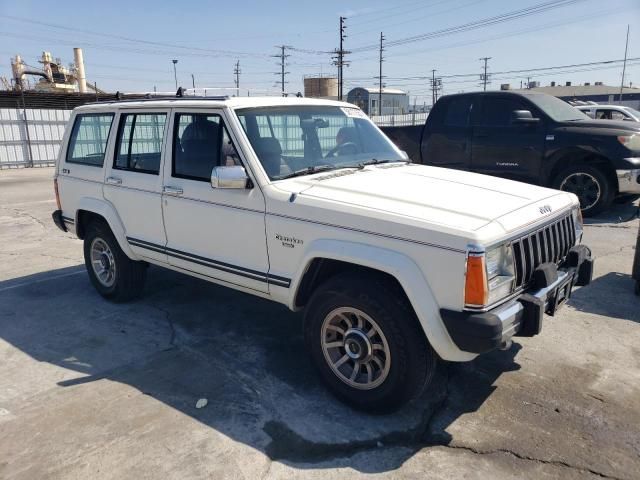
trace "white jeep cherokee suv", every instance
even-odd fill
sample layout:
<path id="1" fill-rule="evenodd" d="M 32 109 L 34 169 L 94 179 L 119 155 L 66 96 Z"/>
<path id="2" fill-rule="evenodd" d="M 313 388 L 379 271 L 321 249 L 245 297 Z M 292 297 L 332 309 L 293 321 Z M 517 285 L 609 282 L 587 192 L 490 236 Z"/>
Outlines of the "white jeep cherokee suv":
<path id="1" fill-rule="evenodd" d="M 177 97 L 101 103 L 75 108 L 60 151 L 55 178 L 58 206 L 52 217 L 58 227 L 84 240 L 84 255 L 89 277 L 100 294 L 114 301 L 126 301 L 141 294 L 148 265 L 154 264 L 285 304 L 292 310 L 305 309 L 304 326 L 306 345 L 325 383 L 336 395 L 357 408 L 379 412 L 393 410 L 420 393 L 432 377 L 438 359 L 467 362 L 483 352 L 510 346 L 512 336 L 538 335 L 545 313 L 552 315 L 569 296 L 574 285 L 589 284 L 593 265 L 589 248 L 579 245 L 583 229 L 577 199 L 573 194 L 477 174 L 412 164 L 357 107 L 343 102 L 292 98 L 203 98 Z"/>

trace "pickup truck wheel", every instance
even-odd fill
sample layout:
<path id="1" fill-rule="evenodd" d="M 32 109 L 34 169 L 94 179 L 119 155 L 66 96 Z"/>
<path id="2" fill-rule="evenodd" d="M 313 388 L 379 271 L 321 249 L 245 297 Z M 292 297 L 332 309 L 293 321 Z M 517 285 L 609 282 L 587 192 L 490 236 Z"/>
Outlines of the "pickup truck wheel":
<path id="1" fill-rule="evenodd" d="M 397 287 L 382 277 L 348 273 L 331 278 L 314 293 L 307 307 L 305 317 L 305 341 L 320 375 L 328 387 L 337 397 L 355 408 L 372 413 L 385 413 L 395 410 L 422 392 L 433 376 L 436 366 L 436 357 L 425 336 L 411 307 Z"/>
<path id="2" fill-rule="evenodd" d="M 611 182 L 602 171 L 589 165 L 576 165 L 567 168 L 559 173 L 554 180 L 552 186 L 557 189 L 573 193 L 578 197 L 582 211 L 584 216 L 591 216 L 601 212 L 609 208 L 613 200 L 615 189 Z"/>
<path id="3" fill-rule="evenodd" d="M 84 242 L 84 253 L 85 265 L 92 283 L 98 292 L 105 298 L 118 302 L 128 301 L 139 296 L 142 292 L 146 276 L 146 264 L 130 260 L 120 247 L 108 226 L 104 222 L 94 221 L 87 227 Z"/>

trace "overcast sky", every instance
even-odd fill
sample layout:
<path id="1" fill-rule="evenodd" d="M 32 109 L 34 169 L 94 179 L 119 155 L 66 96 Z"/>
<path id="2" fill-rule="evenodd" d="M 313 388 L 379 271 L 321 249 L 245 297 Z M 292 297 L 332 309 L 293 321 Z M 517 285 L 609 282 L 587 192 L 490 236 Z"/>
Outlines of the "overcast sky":
<path id="1" fill-rule="evenodd" d="M 386 85 L 406 90 L 420 103 L 431 96 L 427 79 L 434 68 L 443 79 L 444 94 L 478 89 L 479 77 L 451 75 L 481 74 L 481 57 L 489 57 L 489 73 L 496 72 L 490 86 L 497 89 L 502 82 L 517 86 L 528 77 L 547 86 L 550 81 L 579 83 L 601 81 L 613 86 L 621 84 L 621 64 L 572 67 L 550 71 L 511 73 L 506 72 L 623 59 L 627 24 L 631 25 L 628 57 L 640 58 L 640 0 L 575 0 L 561 7 L 477 28 L 464 27 L 460 33 L 436 32 L 551 2 L 550 0 L 434 0 L 386 2 L 378 0 L 358 1 L 340 0 L 275 2 L 245 1 L 192 1 L 170 2 L 133 1 L 69 2 L 0 0 L 0 76 L 11 77 L 10 57 L 19 53 L 27 64 L 35 66 L 42 51 L 47 50 L 67 64 L 73 62 L 73 47 L 83 47 L 88 80 L 109 91 L 174 91 L 172 59 L 177 59 L 178 84 L 191 87 L 193 73 L 197 87 L 233 87 L 233 65 L 239 59 L 241 93 L 278 90 L 275 72 L 279 71 L 276 45 L 288 45 L 287 92 L 302 91 L 302 75 L 336 73 L 329 52 L 338 46 L 339 15 L 347 16 L 346 48 L 355 52 L 347 57 L 351 64 L 345 71 L 345 93 L 352 87 L 377 85 L 378 55 L 377 46 L 381 30 L 390 44 L 384 53 L 383 73 Z M 640 59 L 629 62 L 624 82 L 640 86 Z M 394 46 L 390 43 L 425 34 L 431 35 Z"/>

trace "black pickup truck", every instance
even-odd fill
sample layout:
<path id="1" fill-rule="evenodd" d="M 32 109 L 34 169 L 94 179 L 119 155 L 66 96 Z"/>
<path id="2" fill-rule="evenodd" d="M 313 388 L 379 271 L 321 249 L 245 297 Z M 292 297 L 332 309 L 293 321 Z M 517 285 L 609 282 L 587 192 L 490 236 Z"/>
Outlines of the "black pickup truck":
<path id="1" fill-rule="evenodd" d="M 594 120 L 558 98 L 542 93 L 501 92 L 468 93 L 445 96 L 437 101 L 424 126 L 404 127 L 382 127 L 383 131 L 415 162 L 450 168 L 461 169 L 552 187 L 575 193 L 579 197 L 584 215 L 593 215 L 606 209 L 618 195 L 640 195 L 640 126 L 633 122 Z"/>

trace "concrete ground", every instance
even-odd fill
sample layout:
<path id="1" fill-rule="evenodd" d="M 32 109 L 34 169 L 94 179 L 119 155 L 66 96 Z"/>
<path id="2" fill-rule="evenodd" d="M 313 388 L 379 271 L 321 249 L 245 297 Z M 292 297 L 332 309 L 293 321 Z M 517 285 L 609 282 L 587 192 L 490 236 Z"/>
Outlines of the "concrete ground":
<path id="1" fill-rule="evenodd" d="M 56 229 L 49 216 L 55 206 L 50 169 L 0 171 L 0 479 L 69 479 L 135 478 L 139 479 L 254 478 L 447 478 L 638 478 L 640 474 L 640 298 L 634 296 L 630 273 L 638 224 L 637 205 L 620 206 L 586 226 L 585 240 L 597 257 L 596 279 L 590 287 L 575 291 L 567 306 L 554 318 L 547 318 L 541 336 L 517 340 L 509 351 L 486 354 L 472 363 L 441 365 L 433 387 L 421 398 L 394 415 L 377 417 L 356 413 L 333 399 L 319 382 L 301 342 L 300 316 L 278 305 L 159 268 L 151 268 L 143 300 L 117 306 L 102 299 L 91 286 L 82 263 L 82 242 Z M 195 408 L 199 398 L 209 399 L 206 408 Z"/>

